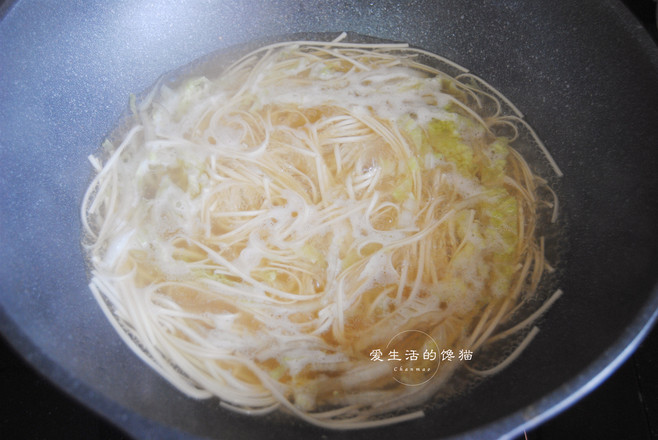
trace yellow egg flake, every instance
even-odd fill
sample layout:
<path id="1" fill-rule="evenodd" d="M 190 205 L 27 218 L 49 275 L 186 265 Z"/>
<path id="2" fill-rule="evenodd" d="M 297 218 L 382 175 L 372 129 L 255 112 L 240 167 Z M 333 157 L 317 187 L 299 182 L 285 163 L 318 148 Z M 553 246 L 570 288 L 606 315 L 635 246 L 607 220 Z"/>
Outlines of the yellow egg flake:
<path id="1" fill-rule="evenodd" d="M 476 169 L 476 165 L 474 161 L 473 149 L 465 143 L 457 130 L 456 123 L 452 121 L 438 120 L 434 119 L 428 124 L 427 131 L 428 141 L 432 149 L 439 157 L 453 164 L 460 173 L 469 176 L 473 175 Z"/>

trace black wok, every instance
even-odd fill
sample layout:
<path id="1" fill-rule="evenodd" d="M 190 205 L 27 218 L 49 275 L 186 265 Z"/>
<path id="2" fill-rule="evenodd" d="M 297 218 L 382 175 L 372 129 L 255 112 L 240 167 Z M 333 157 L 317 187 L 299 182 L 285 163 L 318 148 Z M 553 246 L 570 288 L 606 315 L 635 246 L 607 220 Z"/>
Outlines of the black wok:
<path id="1" fill-rule="evenodd" d="M 95 1 L 59 4 L 26 0 L 3 5 L 0 39 L 0 329 L 7 340 L 44 375 L 85 404 L 138 438 L 376 438 L 503 437 L 517 434 L 565 408 L 602 382 L 635 348 L 658 316 L 658 50 L 622 5 L 612 1 L 507 1 L 365 2 L 187 2 Z M 497 87 L 523 111 L 566 174 L 558 184 L 566 235 L 560 285 L 566 293 L 544 318 L 539 336 L 513 365 L 472 392 L 419 420 L 380 430 L 337 433 L 275 418 L 250 418 L 221 410 L 215 400 L 195 401 L 184 397 L 135 357 L 113 332 L 89 293 L 80 239 L 79 205 L 91 171 L 86 159 L 100 144 L 126 106 L 128 94 L 146 89 L 159 75 L 214 50 L 236 44 L 297 33 L 336 32 L 345 30 L 390 40 L 405 41 L 459 62 Z"/>

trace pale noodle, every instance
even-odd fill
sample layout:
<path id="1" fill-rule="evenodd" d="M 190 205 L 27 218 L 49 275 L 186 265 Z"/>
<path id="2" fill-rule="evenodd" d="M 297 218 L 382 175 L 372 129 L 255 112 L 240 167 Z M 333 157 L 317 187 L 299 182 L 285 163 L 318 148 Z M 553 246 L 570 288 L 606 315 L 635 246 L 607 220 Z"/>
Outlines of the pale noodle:
<path id="1" fill-rule="evenodd" d="M 432 54 L 400 45 L 363 45 L 339 42 L 281 42 L 245 55 L 216 78 L 192 77 L 173 87 L 161 84 L 141 102 L 133 102 L 134 118 L 115 146 L 107 143 L 105 160 L 91 159 L 97 174 L 83 200 L 82 215 L 92 272 L 91 290 L 120 335 L 140 357 L 182 391 L 195 398 L 219 397 L 225 407 L 248 414 L 266 414 L 281 407 L 316 425 L 342 430 L 378 426 L 422 416 L 419 406 L 440 391 L 459 363 L 446 364 L 421 388 L 394 382 L 388 362 L 372 362 L 371 353 L 405 330 L 413 329 L 430 334 L 439 347 L 465 347 L 477 353 L 488 341 L 502 339 L 528 328 L 558 295 L 526 320 L 510 321 L 521 303 L 536 291 L 546 264 L 536 231 L 540 205 L 558 206 L 540 199 L 536 190 L 547 182 L 536 177 L 503 134 L 526 126 L 515 107 L 479 78 L 464 72 L 458 80 L 422 60 L 431 59 L 461 73 L 466 70 Z M 519 354 L 536 332 L 534 328 L 511 358 L 480 374 L 495 373 Z M 561 172 L 535 134 L 530 131 L 556 173 Z"/>

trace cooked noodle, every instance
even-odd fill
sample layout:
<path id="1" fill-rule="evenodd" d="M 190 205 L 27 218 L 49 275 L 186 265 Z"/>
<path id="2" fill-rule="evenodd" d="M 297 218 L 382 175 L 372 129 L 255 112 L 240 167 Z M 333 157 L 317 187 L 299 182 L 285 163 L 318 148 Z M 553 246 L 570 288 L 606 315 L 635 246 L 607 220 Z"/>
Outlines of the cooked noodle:
<path id="1" fill-rule="evenodd" d="M 546 185 L 511 146 L 519 127 L 530 133 L 559 176 L 557 165 L 511 103 L 483 81 L 433 54 L 395 44 L 363 45 L 337 42 L 289 42 L 263 47 L 241 58 L 216 78 L 192 77 L 173 88 L 160 83 L 142 102 L 132 104 L 134 116 L 117 145 L 106 142 L 106 160 L 90 158 L 97 173 L 84 198 L 82 216 L 92 271 L 91 290 L 122 338 L 146 362 L 182 391 L 195 398 L 219 397 L 225 407 L 249 414 L 264 414 L 282 407 L 311 423 L 334 429 L 354 429 L 394 423 L 421 416 L 420 405 L 439 392 L 459 363 L 443 363 L 434 377 L 421 387 L 407 386 L 392 379 L 389 362 L 372 362 L 371 350 L 383 347 L 400 332 L 412 329 L 430 334 L 438 347 L 468 348 L 475 353 L 492 340 L 501 340 L 530 327 L 549 304 L 526 319 L 512 322 L 520 306 L 536 292 L 544 269 L 543 240 L 537 237 L 538 208 L 546 203 L 557 209 L 557 200 L 543 201 L 537 191 Z M 510 358 L 481 374 L 494 373 L 512 361 L 536 333 L 534 328 Z M 429 58 L 464 73 L 456 78 L 422 61 Z M 401 339 L 400 351 L 413 342 Z"/>

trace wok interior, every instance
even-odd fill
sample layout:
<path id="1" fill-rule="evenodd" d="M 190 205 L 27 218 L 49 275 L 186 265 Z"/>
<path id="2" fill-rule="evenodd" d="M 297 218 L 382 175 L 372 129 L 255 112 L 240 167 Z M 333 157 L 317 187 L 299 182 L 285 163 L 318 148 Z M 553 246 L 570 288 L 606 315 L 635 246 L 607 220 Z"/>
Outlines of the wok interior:
<path id="1" fill-rule="evenodd" d="M 348 438 L 400 437 L 435 438 L 490 426 L 491 433 L 502 433 L 542 413 L 584 385 L 624 350 L 656 308 L 658 196 L 658 150 L 654 147 L 658 134 L 658 55 L 619 6 L 605 2 L 524 4 L 509 1 L 475 7 L 467 2 L 420 2 L 408 7 L 389 3 L 323 6 L 318 2 L 283 2 L 273 7 L 247 1 L 232 7 L 211 4 L 157 9 L 135 3 L 48 7 L 24 0 L 9 10 L 0 24 L 1 51 L 11 60 L 0 80 L 3 97 L 0 116 L 0 178 L 2 182 L 0 255 L 6 263 L 1 269 L 3 330 L 8 339 L 46 375 L 135 435 L 168 427 L 202 436 L 273 438 L 307 435 L 345 438 L 345 433 L 326 432 L 282 417 L 250 418 L 221 410 L 216 400 L 196 401 L 184 397 L 137 359 L 115 334 L 90 296 L 80 239 L 79 205 L 91 171 L 85 157 L 95 151 L 127 105 L 127 94 L 144 90 L 162 73 L 222 47 L 289 34 L 347 31 L 410 43 L 450 58 L 492 83 L 523 111 L 566 175 L 557 184 L 567 242 L 560 260 L 563 295 L 540 324 L 541 332 L 519 360 L 503 372 L 440 409 L 430 410 L 424 419 L 383 429 L 347 433 Z"/>

